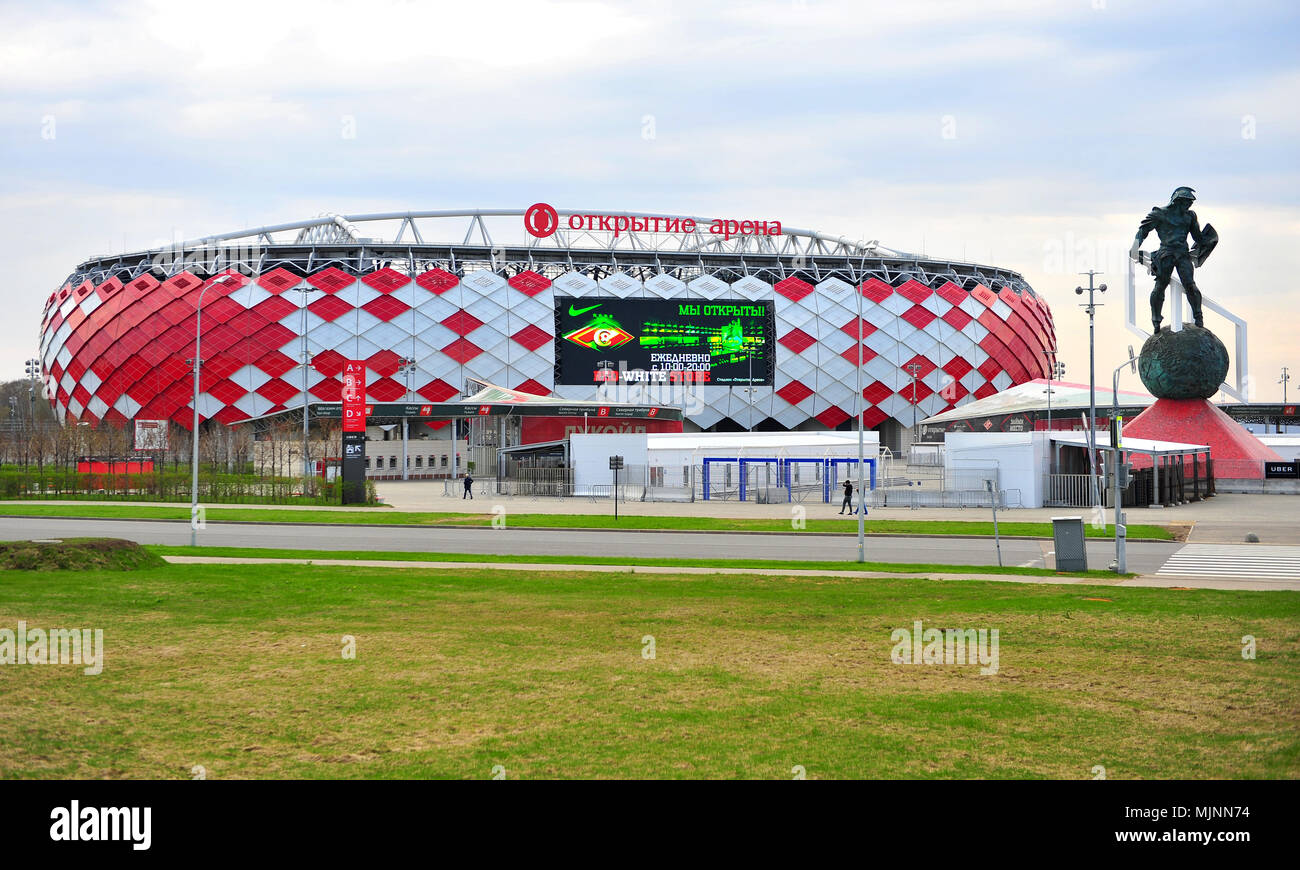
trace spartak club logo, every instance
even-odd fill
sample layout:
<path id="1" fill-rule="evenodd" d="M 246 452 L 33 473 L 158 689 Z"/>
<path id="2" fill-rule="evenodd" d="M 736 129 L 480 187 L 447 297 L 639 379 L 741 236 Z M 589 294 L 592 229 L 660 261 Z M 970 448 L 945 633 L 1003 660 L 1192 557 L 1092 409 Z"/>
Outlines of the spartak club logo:
<path id="1" fill-rule="evenodd" d="M 592 350 L 603 350 L 612 349 L 634 340 L 634 336 L 621 327 L 612 316 L 605 314 L 596 314 L 588 324 L 562 336 L 567 340 Z"/>
<path id="2" fill-rule="evenodd" d="M 530 234 L 538 238 L 545 238 L 551 236 L 558 228 L 558 213 L 553 207 L 545 203 L 536 203 L 526 210 L 524 216 L 525 227 Z"/>

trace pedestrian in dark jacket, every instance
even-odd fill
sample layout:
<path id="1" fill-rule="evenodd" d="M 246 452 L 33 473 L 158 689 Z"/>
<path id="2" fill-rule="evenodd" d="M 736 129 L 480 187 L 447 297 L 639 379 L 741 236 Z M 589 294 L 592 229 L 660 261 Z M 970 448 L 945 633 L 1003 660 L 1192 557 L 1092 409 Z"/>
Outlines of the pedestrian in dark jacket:
<path id="1" fill-rule="evenodd" d="M 853 512 L 852 500 L 854 488 L 852 482 L 846 478 L 843 485 L 844 499 L 841 509 L 839 513 L 844 514 L 846 509 L 851 515 Z"/>
<path id="2" fill-rule="evenodd" d="M 466 498 L 473 500 L 472 488 L 473 482 L 473 478 L 467 473 L 464 477 L 464 493 L 462 497 L 463 501 Z"/>

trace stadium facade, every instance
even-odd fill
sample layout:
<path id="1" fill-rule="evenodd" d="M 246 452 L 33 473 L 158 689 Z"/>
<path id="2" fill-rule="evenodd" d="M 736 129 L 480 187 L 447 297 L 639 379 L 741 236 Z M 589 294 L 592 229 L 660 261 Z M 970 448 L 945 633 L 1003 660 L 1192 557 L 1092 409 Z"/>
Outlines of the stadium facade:
<path id="1" fill-rule="evenodd" d="M 861 330 L 863 422 L 893 444 L 918 420 L 1048 374 L 1055 337 L 1051 311 L 1020 275 L 1007 269 L 931 258 L 764 221 L 551 209 L 541 204 L 526 210 L 447 211 L 349 216 L 334 215 L 86 260 L 48 297 L 40 329 L 40 356 L 47 396 L 61 421 L 123 425 L 140 418 L 191 426 L 196 324 L 202 326 L 199 418 L 234 425 L 340 401 L 344 361 L 365 360 L 370 401 L 442 403 L 462 395 L 470 379 L 537 394 L 577 400 L 601 398 L 682 406 L 688 430 L 852 428 Z"/>

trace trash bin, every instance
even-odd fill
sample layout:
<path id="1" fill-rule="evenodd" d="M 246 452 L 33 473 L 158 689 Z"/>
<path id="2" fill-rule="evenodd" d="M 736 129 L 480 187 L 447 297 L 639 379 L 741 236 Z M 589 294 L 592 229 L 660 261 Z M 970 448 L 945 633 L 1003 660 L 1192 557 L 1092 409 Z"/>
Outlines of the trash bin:
<path id="1" fill-rule="evenodd" d="M 1067 516 L 1065 517 L 1052 517 L 1056 568 L 1060 571 L 1088 571 L 1083 520 L 1081 516 Z"/>

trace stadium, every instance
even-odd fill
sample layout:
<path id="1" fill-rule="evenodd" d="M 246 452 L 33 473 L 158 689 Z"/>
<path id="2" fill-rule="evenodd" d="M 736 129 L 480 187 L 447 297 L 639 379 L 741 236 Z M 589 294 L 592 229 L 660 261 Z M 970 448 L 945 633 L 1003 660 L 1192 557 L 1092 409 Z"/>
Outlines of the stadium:
<path id="1" fill-rule="evenodd" d="M 555 209 L 541 203 L 525 210 L 469 210 L 326 216 L 84 260 L 47 299 L 40 329 L 41 374 L 55 414 L 63 423 L 123 426 L 134 420 L 169 420 L 188 429 L 195 413 L 193 366 L 196 332 L 202 336 L 197 418 L 233 426 L 341 402 L 343 363 L 364 360 L 369 402 L 450 403 L 482 384 L 575 402 L 608 400 L 681 407 L 687 431 L 849 430 L 860 406 L 864 425 L 895 450 L 907 445 L 916 422 L 1048 374 L 1056 341 L 1050 309 L 1018 273 L 1000 267 L 942 260 L 764 220 Z"/>

